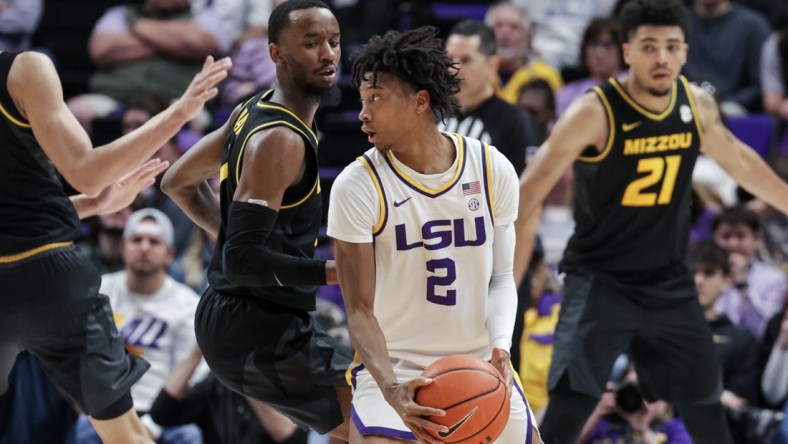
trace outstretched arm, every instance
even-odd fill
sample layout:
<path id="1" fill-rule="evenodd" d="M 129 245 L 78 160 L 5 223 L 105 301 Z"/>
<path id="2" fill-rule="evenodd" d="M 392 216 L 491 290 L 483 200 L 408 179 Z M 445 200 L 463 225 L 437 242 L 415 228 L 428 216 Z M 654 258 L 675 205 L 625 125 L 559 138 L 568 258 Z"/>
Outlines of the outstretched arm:
<path id="1" fill-rule="evenodd" d="M 518 218 L 515 224 L 518 237 L 515 254 L 516 261 L 515 278 L 516 282 L 522 282 L 534 243 L 538 221 L 533 213 L 541 210 L 542 201 L 564 173 L 586 148 L 601 150 L 606 144 L 608 135 L 607 118 L 603 107 L 595 93 L 587 93 L 576 100 L 567 110 L 556 123 L 549 137 L 536 152 L 520 178 L 520 197 Z"/>
<path id="2" fill-rule="evenodd" d="M 183 95 L 165 110 L 139 128 L 109 144 L 93 149 L 88 136 L 65 105 L 59 79 L 51 60 L 42 54 L 27 51 L 16 58 L 9 73 L 8 86 L 10 94 L 20 112 L 28 121 L 39 144 L 58 170 L 75 189 L 88 195 L 94 195 L 132 171 L 149 158 L 185 124 L 200 112 L 205 102 L 217 95 L 216 84 L 226 77 L 231 64 L 228 58 L 217 61 L 208 56 L 201 72 L 197 74 Z"/>
<path id="3" fill-rule="evenodd" d="M 751 193 L 788 215 L 788 185 L 780 179 L 755 150 L 746 145 L 732 134 L 724 125 L 717 104 L 709 93 L 698 87 L 692 86 L 693 93 L 697 101 L 704 133 L 701 151 L 712 158 L 744 188 Z"/>
<path id="4" fill-rule="evenodd" d="M 154 184 L 156 176 L 162 172 L 168 167 L 169 163 L 155 158 L 147 161 L 119 181 L 108 186 L 95 197 L 84 194 L 75 195 L 70 197 L 80 219 L 92 216 L 112 213 L 129 206 L 142 190 Z"/>

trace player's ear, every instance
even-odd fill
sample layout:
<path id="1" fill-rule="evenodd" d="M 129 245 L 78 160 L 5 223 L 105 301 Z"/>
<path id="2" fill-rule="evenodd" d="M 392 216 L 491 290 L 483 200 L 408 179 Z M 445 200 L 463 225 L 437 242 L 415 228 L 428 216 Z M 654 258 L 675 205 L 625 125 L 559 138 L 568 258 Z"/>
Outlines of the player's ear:
<path id="1" fill-rule="evenodd" d="M 417 111 L 423 112 L 429 109 L 430 103 L 430 99 L 429 92 L 423 89 L 416 92 L 415 96 L 415 100 Z"/>
<path id="2" fill-rule="evenodd" d="M 281 46 L 277 43 L 269 43 L 269 54 L 273 62 L 277 65 L 283 64 L 285 63 Z"/>

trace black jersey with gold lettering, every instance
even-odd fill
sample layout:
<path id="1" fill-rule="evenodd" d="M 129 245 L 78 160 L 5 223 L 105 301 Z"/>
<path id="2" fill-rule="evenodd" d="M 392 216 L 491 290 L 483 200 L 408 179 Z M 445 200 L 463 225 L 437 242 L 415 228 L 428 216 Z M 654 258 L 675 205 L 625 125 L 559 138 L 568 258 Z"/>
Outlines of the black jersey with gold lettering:
<path id="1" fill-rule="evenodd" d="M 306 168 L 302 179 L 285 191 L 273 230 L 266 244 L 272 249 L 295 257 L 314 258 L 315 247 L 322 216 L 322 201 L 318 171 L 318 143 L 315 130 L 307 126 L 291 110 L 270 100 L 273 90 L 255 96 L 242 106 L 225 141 L 220 176 L 221 227 L 218 236 L 216 248 L 208 272 L 209 283 L 217 292 L 256 296 L 283 305 L 309 311 L 315 308 L 315 286 L 272 286 L 261 288 L 252 288 L 239 286 L 230 281 L 223 273 L 222 260 L 229 211 L 241 174 L 255 174 L 251 171 L 243 172 L 243 157 L 248 139 L 256 132 L 276 126 L 286 126 L 303 137 L 306 149 Z"/>
<path id="2" fill-rule="evenodd" d="M 609 125 L 607 143 L 602 151 L 588 156 L 582 155 L 575 163 L 575 231 L 565 251 L 563 266 L 568 269 L 578 266 L 611 273 L 661 269 L 684 261 L 691 222 L 689 209 L 692 171 L 701 145 L 702 130 L 689 84 L 683 76 L 673 83 L 670 105 L 658 114 L 645 109 L 633 100 L 616 79 L 594 88 L 606 111 Z"/>
<path id="3" fill-rule="evenodd" d="M 74 240 L 79 234 L 79 218 L 64 189 L 55 167 L 44 152 L 35 138 L 30 124 L 18 111 L 7 89 L 9 71 L 17 54 L 4 52 L 0 54 L 0 212 L 0 262 L 10 262 L 27 257 L 32 253 L 48 246 Z"/>

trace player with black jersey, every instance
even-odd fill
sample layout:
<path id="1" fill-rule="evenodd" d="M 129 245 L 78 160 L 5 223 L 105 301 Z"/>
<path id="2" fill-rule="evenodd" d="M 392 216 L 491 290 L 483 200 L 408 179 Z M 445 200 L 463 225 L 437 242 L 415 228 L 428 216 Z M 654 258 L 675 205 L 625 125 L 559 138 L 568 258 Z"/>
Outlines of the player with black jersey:
<path id="1" fill-rule="evenodd" d="M 79 218 L 113 212 L 129 205 L 140 190 L 152 184 L 156 175 L 168 166 L 167 162 L 145 161 L 187 122 L 200 112 L 205 102 L 217 94 L 215 86 L 226 74 L 231 65 L 227 59 L 214 62 L 210 56 L 185 93 L 167 109 L 136 130 L 113 142 L 94 149 L 87 135 L 63 102 L 62 87 L 52 62 L 40 52 L 0 53 L 0 212 L 0 281 L 3 287 L 0 316 L 0 394 L 7 390 L 8 377 L 18 353 L 25 348 L 38 357 L 46 374 L 86 412 L 103 441 L 115 443 L 151 442 L 147 432 L 134 411 L 129 388 L 149 367 L 143 360 L 129 356 L 116 329 L 108 299 L 98 293 L 100 276 L 90 260 L 73 244 L 79 233 Z M 58 173 L 82 194 L 69 197 L 64 190 Z"/>
<path id="2" fill-rule="evenodd" d="M 686 254 L 690 223 L 689 204 L 691 173 L 699 151 L 713 158 L 746 189 L 782 211 L 788 213 L 788 188 L 755 152 L 733 136 L 722 123 L 716 103 L 711 95 L 678 75 L 688 56 L 686 8 L 678 0 L 633 0 L 620 13 L 622 35 L 627 39 L 621 48 L 630 73 L 620 81 L 614 79 L 577 99 L 558 122 L 521 177 L 520 222 L 535 210 L 568 166 L 574 162 L 576 230 L 568 245 L 561 266 L 566 273 L 565 288 L 549 379 L 550 401 L 540 428 L 546 443 L 573 443 L 603 392 L 617 355 L 630 352 L 637 369 L 641 388 L 647 398 L 661 398 L 675 405 L 695 443 L 731 443 L 720 403 L 720 371 L 710 332 L 700 308 Z M 642 429 L 633 431 L 645 442 L 654 442 L 646 423 Z"/>
<path id="3" fill-rule="evenodd" d="M 217 235 L 217 245 L 208 271 L 209 287 L 201 299 L 194 321 L 198 343 L 216 378 L 235 391 L 251 396 L 277 409 L 299 425 L 347 439 L 350 390 L 344 375 L 352 360 L 352 353 L 319 328 L 307 311 L 314 310 L 317 285 L 337 282 L 334 262 L 313 258 L 322 215 L 314 116 L 323 94 L 334 89 L 340 55 L 338 22 L 325 4 L 316 0 L 288 0 L 273 10 L 269 20 L 269 50 L 277 70 L 277 88 L 261 94 L 238 106 L 224 126 L 203 138 L 168 171 L 162 182 L 163 189 L 203 228 Z M 218 174 L 221 182 L 218 202 L 206 180 Z"/>

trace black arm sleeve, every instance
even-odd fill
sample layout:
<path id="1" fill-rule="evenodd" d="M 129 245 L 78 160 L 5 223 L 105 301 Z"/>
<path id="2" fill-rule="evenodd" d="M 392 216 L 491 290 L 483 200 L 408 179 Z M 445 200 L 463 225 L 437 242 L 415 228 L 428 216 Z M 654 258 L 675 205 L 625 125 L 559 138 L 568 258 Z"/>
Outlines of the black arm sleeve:
<path id="1" fill-rule="evenodd" d="M 238 285 L 249 287 L 314 285 L 326 285 L 325 266 L 326 262 L 318 259 L 295 257 L 273 250 L 266 245 L 276 220 L 277 212 L 265 206 L 244 202 L 235 201 L 230 205 L 226 239 L 223 252 L 223 267 L 226 277 Z"/>
<path id="2" fill-rule="evenodd" d="M 194 387 L 189 389 L 184 399 L 177 399 L 173 397 L 163 389 L 162 389 L 148 412 L 154 422 L 163 427 L 172 427 L 191 423 L 204 424 L 209 415 L 209 405 L 213 401 L 211 393 L 212 376 L 198 382 Z"/>

